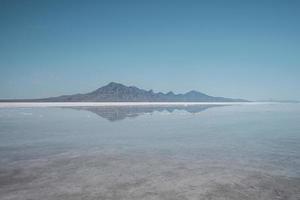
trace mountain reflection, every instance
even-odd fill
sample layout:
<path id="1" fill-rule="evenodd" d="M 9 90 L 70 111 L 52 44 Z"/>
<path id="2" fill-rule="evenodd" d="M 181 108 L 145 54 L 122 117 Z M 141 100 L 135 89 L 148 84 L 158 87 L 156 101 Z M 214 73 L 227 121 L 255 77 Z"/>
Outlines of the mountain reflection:
<path id="1" fill-rule="evenodd" d="M 190 105 L 186 106 L 182 105 L 177 105 L 175 106 L 171 105 L 169 106 L 112 106 L 90 107 L 71 107 L 72 109 L 89 111 L 96 114 L 101 117 L 106 119 L 112 122 L 122 120 L 128 118 L 132 118 L 145 114 L 150 114 L 156 111 L 161 112 L 166 111 L 170 113 L 171 113 L 176 110 L 183 110 L 189 113 L 198 113 L 214 107 L 222 107 L 226 105 Z"/>

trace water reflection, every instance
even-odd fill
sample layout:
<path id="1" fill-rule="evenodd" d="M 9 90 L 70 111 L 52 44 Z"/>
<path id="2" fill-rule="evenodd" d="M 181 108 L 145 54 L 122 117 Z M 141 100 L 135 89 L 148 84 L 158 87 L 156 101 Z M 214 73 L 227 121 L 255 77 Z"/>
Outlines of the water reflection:
<path id="1" fill-rule="evenodd" d="M 72 109 L 89 111 L 96 114 L 101 117 L 106 119 L 112 122 L 122 120 L 128 118 L 132 118 L 145 114 L 150 114 L 154 112 L 154 111 L 163 112 L 161 111 L 166 111 L 170 113 L 174 112 L 176 110 L 183 110 L 189 113 L 198 113 L 214 107 L 222 107 L 226 105 L 186 105 L 188 106 L 182 105 L 171 105 L 169 106 L 112 106 L 90 107 L 71 107 Z"/>

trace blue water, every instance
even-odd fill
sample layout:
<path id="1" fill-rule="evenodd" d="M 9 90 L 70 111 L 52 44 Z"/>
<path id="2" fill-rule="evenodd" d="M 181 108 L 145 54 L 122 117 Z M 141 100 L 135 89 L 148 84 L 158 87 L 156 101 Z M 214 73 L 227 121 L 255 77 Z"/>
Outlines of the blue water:
<path id="1" fill-rule="evenodd" d="M 300 104 L 271 104 L 269 105 L 245 105 L 198 107 L 171 108 L 155 107 L 138 108 L 133 107 L 83 108 L 4 108 L 0 109 L 0 165 L 5 166 L 17 161 L 29 159 L 36 159 L 66 152 L 76 151 L 97 150 L 109 151 L 151 153 L 167 156 L 171 156 L 178 159 L 202 160 L 222 163 L 229 166 L 231 162 L 236 166 L 251 168 L 257 170 L 265 170 L 275 174 L 296 177 L 300 177 Z"/>

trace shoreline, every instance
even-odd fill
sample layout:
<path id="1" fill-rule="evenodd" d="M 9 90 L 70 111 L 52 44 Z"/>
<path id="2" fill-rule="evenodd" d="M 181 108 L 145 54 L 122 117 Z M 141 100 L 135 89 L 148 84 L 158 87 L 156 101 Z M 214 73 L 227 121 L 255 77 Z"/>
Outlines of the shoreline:
<path id="1" fill-rule="evenodd" d="M 185 106 L 206 105 L 255 105 L 274 104 L 278 104 L 278 102 L 0 102 L 0 108 L 10 108 L 43 107 L 94 107 L 115 106 L 175 106 L 173 105 L 180 106 Z"/>

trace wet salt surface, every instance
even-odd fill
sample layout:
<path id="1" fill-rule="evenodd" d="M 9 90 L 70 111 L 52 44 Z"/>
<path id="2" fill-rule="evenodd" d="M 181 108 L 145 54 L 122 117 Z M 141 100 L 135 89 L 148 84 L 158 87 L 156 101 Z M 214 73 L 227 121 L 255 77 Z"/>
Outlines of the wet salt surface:
<path id="1" fill-rule="evenodd" d="M 300 199 L 300 104 L 277 104 L 275 105 L 247 105 L 215 106 L 207 105 L 183 107 L 172 106 L 167 108 L 157 107 L 138 108 L 134 107 L 113 107 L 39 108 L 0 108 L 0 199 Z"/>

